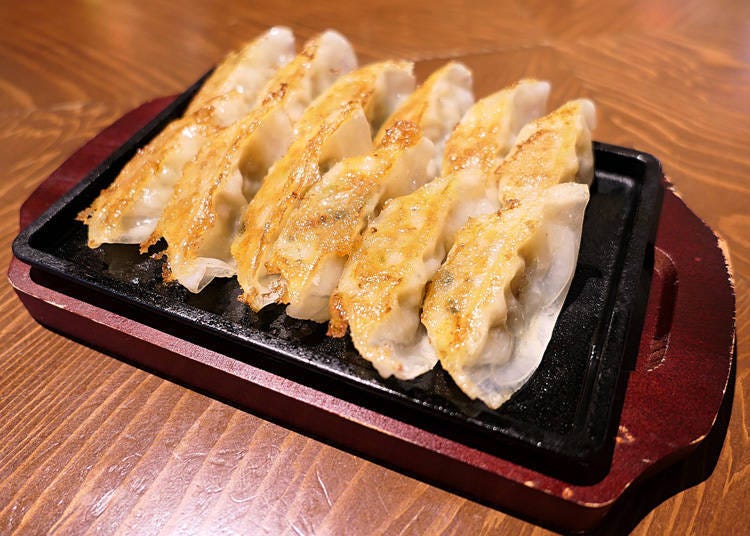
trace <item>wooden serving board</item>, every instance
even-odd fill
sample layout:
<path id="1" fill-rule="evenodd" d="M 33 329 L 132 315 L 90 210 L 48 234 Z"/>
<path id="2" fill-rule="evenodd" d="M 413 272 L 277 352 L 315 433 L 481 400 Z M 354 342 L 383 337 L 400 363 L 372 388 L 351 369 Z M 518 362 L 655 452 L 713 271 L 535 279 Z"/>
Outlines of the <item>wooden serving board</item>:
<path id="1" fill-rule="evenodd" d="M 473 498 L 549 526 L 572 531 L 595 528 L 629 488 L 683 458 L 699 446 L 713 428 L 728 387 L 734 352 L 734 288 L 720 241 L 708 227 L 690 211 L 672 190 L 665 193 L 654 254 L 654 271 L 639 352 L 633 371 L 629 371 L 611 465 L 604 477 L 590 485 L 573 484 L 511 462 L 241 362 L 108 310 L 106 303 L 88 303 L 44 285 L 30 267 L 13 257 L 8 276 L 24 305 L 40 323 L 154 371 L 201 390 Z M 80 149 L 38 187 L 21 208 L 20 221 L 22 229 L 171 102 L 169 98 L 152 101 L 127 114 Z"/>

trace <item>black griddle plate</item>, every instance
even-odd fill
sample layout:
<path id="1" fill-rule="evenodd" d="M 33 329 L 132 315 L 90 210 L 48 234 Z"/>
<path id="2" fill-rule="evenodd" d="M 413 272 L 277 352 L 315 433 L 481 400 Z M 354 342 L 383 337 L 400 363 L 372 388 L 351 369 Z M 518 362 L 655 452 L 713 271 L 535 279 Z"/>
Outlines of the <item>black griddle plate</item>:
<path id="1" fill-rule="evenodd" d="M 598 478 L 605 470 L 611 452 L 625 373 L 636 354 L 649 288 L 654 240 L 663 193 L 661 166 L 654 157 L 636 151 L 594 142 L 596 175 L 585 217 L 578 265 L 571 288 L 540 367 L 524 387 L 496 412 L 467 398 L 440 367 L 412 381 L 385 380 L 355 351 L 349 338 L 335 339 L 325 336 L 326 326 L 287 317 L 281 307 L 271 306 L 256 314 L 236 300 L 239 290 L 236 278 L 216 280 L 197 296 L 176 285 L 161 283 L 161 261 L 139 254 L 135 245 L 106 245 L 94 250 L 87 248 L 87 228 L 75 219 L 117 175 L 125 163 L 170 121 L 180 115 L 202 81 L 197 82 L 28 227 L 13 242 L 14 255 L 32 266 L 38 279 L 73 296 L 102 305 L 122 314 L 254 365 L 429 430 L 550 473 L 564 474 L 568 479 L 584 481 Z"/>

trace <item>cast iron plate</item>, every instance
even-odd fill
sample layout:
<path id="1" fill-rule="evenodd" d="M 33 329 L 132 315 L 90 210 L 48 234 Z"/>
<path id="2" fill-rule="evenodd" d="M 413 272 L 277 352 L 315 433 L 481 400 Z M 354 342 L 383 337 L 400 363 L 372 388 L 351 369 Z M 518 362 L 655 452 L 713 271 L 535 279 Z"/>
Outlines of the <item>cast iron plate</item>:
<path id="1" fill-rule="evenodd" d="M 414 381 L 383 380 L 367 362 L 359 357 L 349 338 L 335 339 L 325 337 L 325 326 L 286 317 L 282 307 L 268 307 L 257 315 L 236 300 L 240 290 L 235 278 L 216 280 L 197 296 L 174 284 L 161 283 L 161 261 L 139 253 L 134 245 L 105 245 L 93 251 L 86 246 L 86 228 L 74 218 L 110 183 L 133 154 L 182 112 L 201 82 L 197 82 L 83 180 L 17 236 L 13 245 L 14 255 L 41 272 L 66 293 L 98 303 L 176 335 L 337 396 L 477 447 L 552 473 L 583 468 L 602 467 L 611 449 L 625 371 L 635 357 L 649 288 L 654 238 L 663 196 L 660 162 L 646 153 L 594 142 L 596 173 L 584 221 L 583 236 L 576 273 L 569 294 L 540 367 L 525 386 L 496 412 L 468 399 L 439 366 Z"/>

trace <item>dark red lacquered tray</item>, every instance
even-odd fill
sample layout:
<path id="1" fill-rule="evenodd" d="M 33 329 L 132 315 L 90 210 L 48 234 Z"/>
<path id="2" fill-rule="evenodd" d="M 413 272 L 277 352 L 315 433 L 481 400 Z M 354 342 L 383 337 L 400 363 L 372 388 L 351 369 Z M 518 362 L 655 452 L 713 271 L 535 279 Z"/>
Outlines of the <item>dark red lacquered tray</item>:
<path id="1" fill-rule="evenodd" d="M 671 192 L 666 193 L 654 254 L 654 271 L 638 357 L 627 379 L 616 441 L 609 465 L 598 470 L 592 482 L 571 481 L 532 469 L 534 464 L 513 463 L 493 453 L 383 413 L 257 367 L 215 349 L 159 329 L 156 325 L 101 301 L 87 300 L 81 289 L 13 259 L 8 275 L 24 304 L 40 322 L 185 383 L 373 457 L 486 502 L 555 526 L 574 530 L 593 527 L 632 483 L 690 453 L 710 432 L 725 393 L 732 363 L 734 299 L 730 278 L 716 236 Z M 81 149 L 33 193 L 20 212 L 22 229 L 166 106 L 168 99 L 146 105 L 124 117 Z"/>

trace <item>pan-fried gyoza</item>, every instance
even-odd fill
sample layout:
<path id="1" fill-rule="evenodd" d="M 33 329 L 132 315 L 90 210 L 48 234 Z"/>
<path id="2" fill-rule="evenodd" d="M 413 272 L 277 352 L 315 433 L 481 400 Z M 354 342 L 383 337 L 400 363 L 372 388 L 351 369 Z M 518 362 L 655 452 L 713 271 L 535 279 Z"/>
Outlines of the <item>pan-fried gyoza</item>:
<path id="1" fill-rule="evenodd" d="M 350 336 L 356 350 L 385 378 L 413 379 L 440 364 L 465 394 L 496 410 L 530 378 L 544 355 L 575 270 L 594 167 L 591 134 L 595 121 L 595 105 L 586 99 L 573 100 L 544 116 L 550 84 L 527 78 L 474 102 L 470 69 L 450 61 L 417 87 L 410 61 L 388 60 L 358 68 L 353 48 L 343 36 L 330 30 L 310 40 L 295 57 L 292 32 L 284 28 L 274 28 L 225 58 L 204 83 L 182 117 L 172 122 L 128 162 L 114 182 L 78 218 L 87 225 L 90 248 L 106 243 L 140 244 L 142 253 L 163 240 L 164 278 L 199 293 L 215 278 L 237 276 L 241 300 L 257 312 L 271 303 L 285 303 L 287 316 L 328 323 L 328 336 Z"/>

